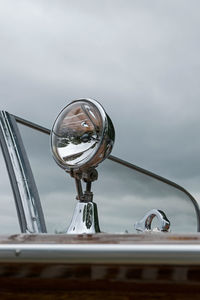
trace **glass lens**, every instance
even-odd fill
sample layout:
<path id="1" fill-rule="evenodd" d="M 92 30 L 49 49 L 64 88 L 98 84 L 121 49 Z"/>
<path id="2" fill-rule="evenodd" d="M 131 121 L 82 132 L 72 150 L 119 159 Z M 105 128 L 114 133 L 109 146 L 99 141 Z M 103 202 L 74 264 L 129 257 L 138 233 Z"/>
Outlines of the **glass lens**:
<path id="1" fill-rule="evenodd" d="M 77 167 L 87 162 L 91 159 L 98 149 L 100 141 L 101 141 L 103 126 L 102 118 L 97 108 L 91 103 L 87 103 L 83 101 L 78 101 L 67 106 L 61 113 L 58 117 L 53 127 L 52 132 L 52 149 L 56 159 L 57 159 L 62 166 Z"/>

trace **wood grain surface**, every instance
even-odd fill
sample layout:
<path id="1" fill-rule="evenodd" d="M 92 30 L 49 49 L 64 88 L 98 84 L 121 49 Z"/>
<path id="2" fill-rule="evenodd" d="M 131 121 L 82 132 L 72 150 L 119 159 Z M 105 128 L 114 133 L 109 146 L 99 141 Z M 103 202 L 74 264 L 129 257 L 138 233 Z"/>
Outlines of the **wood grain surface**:
<path id="1" fill-rule="evenodd" d="M 0 244 L 200 244 L 200 233 L 192 234 L 182 234 L 160 233 L 156 233 L 126 234 L 109 234 L 99 233 L 97 234 L 88 234 L 72 235 L 58 234 L 54 235 L 46 234 L 40 234 L 36 235 L 32 234 L 19 234 L 7 236 L 0 236 Z"/>

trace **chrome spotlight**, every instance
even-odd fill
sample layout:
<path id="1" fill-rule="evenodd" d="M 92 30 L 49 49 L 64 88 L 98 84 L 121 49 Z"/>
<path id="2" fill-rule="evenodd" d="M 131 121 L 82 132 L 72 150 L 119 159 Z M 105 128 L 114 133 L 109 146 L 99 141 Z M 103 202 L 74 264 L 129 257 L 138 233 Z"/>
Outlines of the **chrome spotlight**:
<path id="1" fill-rule="evenodd" d="M 75 178 L 77 191 L 77 200 L 79 201 L 76 206 L 73 218 L 67 232 L 70 233 L 91 233 L 100 232 L 98 217 L 97 207 L 93 200 L 93 194 L 91 191 L 91 183 L 98 179 L 98 174 L 95 168 L 109 155 L 113 147 L 115 135 L 113 124 L 103 108 L 97 101 L 90 99 L 81 99 L 72 102 L 64 108 L 58 116 L 53 126 L 51 133 L 51 147 L 54 159 L 58 165 Z M 81 180 L 86 183 L 86 189 L 83 193 Z"/>

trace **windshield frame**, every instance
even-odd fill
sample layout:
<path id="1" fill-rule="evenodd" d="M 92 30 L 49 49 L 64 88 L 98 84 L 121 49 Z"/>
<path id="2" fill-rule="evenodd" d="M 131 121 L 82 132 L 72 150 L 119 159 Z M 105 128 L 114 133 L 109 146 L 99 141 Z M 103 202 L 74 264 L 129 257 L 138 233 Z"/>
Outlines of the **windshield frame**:
<path id="1" fill-rule="evenodd" d="M 0 116 L 0 132 L 1 144 L 12 187 L 13 191 L 18 215 L 21 231 L 29 233 L 45 233 L 47 232 L 42 208 L 38 192 L 27 155 L 23 143 L 18 127 L 17 123 L 19 123 L 48 135 L 50 135 L 50 131 L 49 129 L 17 116 L 1 111 Z M 154 173 L 130 163 L 117 157 L 111 155 L 106 159 L 108 159 L 143 174 L 158 180 L 186 194 L 191 201 L 195 209 L 197 221 L 197 232 L 200 232 L 200 211 L 198 203 L 195 199 L 186 189 L 172 181 Z M 10 139 L 14 139 L 11 147 L 17 151 L 18 157 L 18 163 L 24 176 L 21 180 L 24 188 L 27 188 L 27 181 L 28 183 L 28 194 L 29 196 L 24 199 L 24 195 L 20 193 L 17 181 L 19 180 L 13 167 L 13 163 L 8 145 L 6 130 L 10 132 Z M 7 129 L 5 128 L 5 124 L 7 124 Z"/>

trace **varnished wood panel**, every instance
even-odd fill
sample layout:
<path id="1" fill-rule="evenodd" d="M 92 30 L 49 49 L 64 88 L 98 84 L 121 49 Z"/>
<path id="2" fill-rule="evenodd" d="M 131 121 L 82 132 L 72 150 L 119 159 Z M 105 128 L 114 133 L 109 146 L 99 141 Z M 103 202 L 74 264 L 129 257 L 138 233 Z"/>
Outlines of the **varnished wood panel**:
<path id="1" fill-rule="evenodd" d="M 7 236 L 0 236 L 0 244 L 47 244 L 138 244 L 161 244 L 165 243 L 170 244 L 200 244 L 200 233 L 194 234 L 183 234 L 159 233 L 152 234 L 148 233 L 142 234 L 108 234 L 100 233 L 95 235 L 90 234 L 70 235 L 58 234 L 54 235 L 44 234 L 34 235 L 22 234 Z"/>

